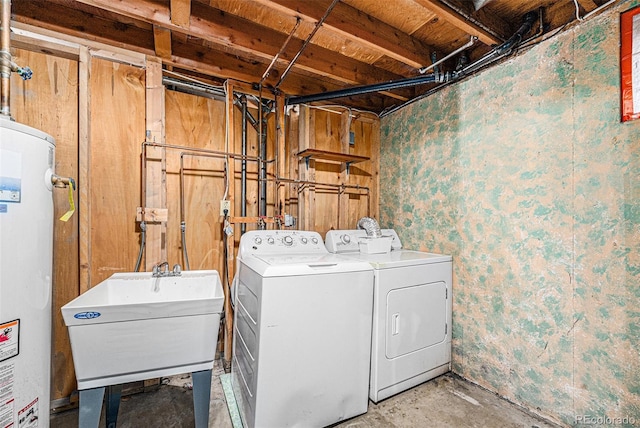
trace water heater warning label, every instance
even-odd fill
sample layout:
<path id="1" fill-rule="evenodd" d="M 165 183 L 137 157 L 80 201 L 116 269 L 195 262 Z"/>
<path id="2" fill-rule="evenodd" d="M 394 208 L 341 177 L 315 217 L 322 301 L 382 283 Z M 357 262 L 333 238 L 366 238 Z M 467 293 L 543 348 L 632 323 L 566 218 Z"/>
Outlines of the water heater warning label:
<path id="1" fill-rule="evenodd" d="M 0 202 L 8 202 L 21 203 L 21 185 L 22 171 L 21 154 L 19 153 L 7 150 L 0 150 Z"/>
<path id="2" fill-rule="evenodd" d="M 38 407 L 38 397 L 18 412 L 18 428 L 36 428 L 38 425 L 38 414 L 39 416 Z"/>
<path id="3" fill-rule="evenodd" d="M 13 417 L 14 411 L 14 384 L 15 372 L 14 363 L 0 366 L 0 428 L 14 428 L 15 426 Z"/>
<path id="4" fill-rule="evenodd" d="M 19 320 L 15 320 L 6 323 L 0 324 L 0 363 L 19 354 Z"/>

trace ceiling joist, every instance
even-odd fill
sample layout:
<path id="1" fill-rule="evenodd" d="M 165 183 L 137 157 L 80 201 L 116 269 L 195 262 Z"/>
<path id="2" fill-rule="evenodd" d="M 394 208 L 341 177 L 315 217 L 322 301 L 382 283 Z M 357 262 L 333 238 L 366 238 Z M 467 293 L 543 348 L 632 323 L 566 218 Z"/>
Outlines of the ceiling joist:
<path id="1" fill-rule="evenodd" d="M 191 25 L 188 30 L 177 26 L 170 21 L 168 8 L 149 0 L 141 0 L 134 2 L 114 2 L 110 0 L 79 0 L 84 4 L 103 9 L 131 18 L 143 19 L 152 25 L 169 29 L 174 33 L 183 33 L 235 51 L 240 51 L 260 59 L 265 63 L 264 68 L 277 53 L 285 40 L 285 35 L 241 18 L 227 15 L 215 9 L 216 13 L 211 13 L 211 8 L 200 11 L 206 7 L 198 3 L 192 5 Z M 314 45 L 309 45 L 298 60 L 294 68 L 315 72 L 327 78 L 348 84 L 360 83 L 364 81 L 371 83 L 387 80 L 394 80 L 401 76 L 353 59 Z M 287 52 L 295 52 L 301 45 L 301 41 L 297 39 L 292 41 Z M 291 53 L 282 55 L 281 65 L 286 63 L 286 59 L 291 57 Z M 254 37 L 259 34 L 259 38 Z"/>
<path id="2" fill-rule="evenodd" d="M 503 41 L 495 35 L 486 30 L 437 0 L 416 0 L 416 3 L 431 11 L 440 17 L 471 36 L 476 36 L 482 42 L 487 45 L 492 45 L 499 44 Z"/>
<path id="3" fill-rule="evenodd" d="M 191 0 L 170 0 L 170 12 L 171 22 L 176 25 L 183 28 L 189 28 L 191 11 Z"/>
<path id="4" fill-rule="evenodd" d="M 429 62 L 429 56 L 435 49 L 421 41 L 397 30 L 389 25 L 354 8 L 344 3 L 338 3 L 333 9 L 323 24 L 327 28 L 340 34 L 348 39 L 364 45 L 373 50 L 415 68 L 420 68 Z M 265 5 L 293 17 L 300 17 L 306 21 L 315 23 L 323 15 L 329 2 L 286 0 L 257 0 Z"/>

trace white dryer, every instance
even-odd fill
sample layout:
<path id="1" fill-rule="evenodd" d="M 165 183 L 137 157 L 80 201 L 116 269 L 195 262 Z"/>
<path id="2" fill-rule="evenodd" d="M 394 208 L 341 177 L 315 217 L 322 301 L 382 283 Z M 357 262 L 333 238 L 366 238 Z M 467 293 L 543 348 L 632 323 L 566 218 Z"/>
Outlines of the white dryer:
<path id="1" fill-rule="evenodd" d="M 244 426 L 248 428 L 323 427 L 367 412 L 373 301 L 373 270 L 370 264 L 355 259 L 328 253 L 320 235 L 315 232 L 280 230 L 276 231 L 249 231 L 241 237 L 237 261 L 237 275 L 234 289 L 235 299 L 234 346 L 232 365 L 232 385 Z"/>
<path id="2" fill-rule="evenodd" d="M 368 239 L 365 230 L 332 230 L 327 233 L 325 245 L 330 252 L 343 254 L 370 263 L 374 269 L 374 304 L 369 398 L 375 403 L 449 371 L 451 359 L 452 286 L 452 256 L 403 249 L 396 231 L 382 228 L 382 237 L 391 237 L 391 251 L 379 254 L 366 254 L 360 252 L 359 242 Z"/>

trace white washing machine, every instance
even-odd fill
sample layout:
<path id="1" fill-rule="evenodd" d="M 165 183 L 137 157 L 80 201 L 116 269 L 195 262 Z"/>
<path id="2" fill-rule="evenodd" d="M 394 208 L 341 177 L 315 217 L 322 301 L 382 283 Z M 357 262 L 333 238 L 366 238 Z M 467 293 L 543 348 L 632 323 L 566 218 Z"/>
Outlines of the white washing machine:
<path id="1" fill-rule="evenodd" d="M 232 384 L 244 426 L 248 428 L 323 427 L 367 412 L 373 302 L 373 270 L 370 264 L 355 259 L 328 253 L 320 235 L 315 232 L 281 230 L 277 231 L 249 231 L 241 237 L 237 261 L 237 273 L 234 290 L 235 298 L 234 345 L 231 374 Z"/>
<path id="2" fill-rule="evenodd" d="M 365 230 L 332 230 L 327 233 L 325 245 L 330 252 L 343 254 L 370 263 L 374 269 L 374 304 L 369 398 L 375 403 L 449 371 L 451 358 L 452 280 L 452 256 L 401 249 L 402 245 L 395 231 L 390 229 L 382 229 L 382 237 L 392 237 L 391 251 L 379 254 L 366 254 L 359 251 L 359 242 L 368 239 Z"/>

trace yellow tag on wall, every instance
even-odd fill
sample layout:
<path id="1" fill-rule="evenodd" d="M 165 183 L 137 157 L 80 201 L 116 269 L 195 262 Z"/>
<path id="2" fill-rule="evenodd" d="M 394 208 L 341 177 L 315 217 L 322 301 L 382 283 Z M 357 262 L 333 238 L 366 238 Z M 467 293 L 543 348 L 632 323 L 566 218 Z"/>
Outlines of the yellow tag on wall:
<path id="1" fill-rule="evenodd" d="M 70 207 L 69 209 L 59 220 L 66 222 L 71 218 L 75 211 L 75 206 L 73 198 L 73 187 L 71 184 L 68 186 L 69 192 L 69 203 Z"/>

